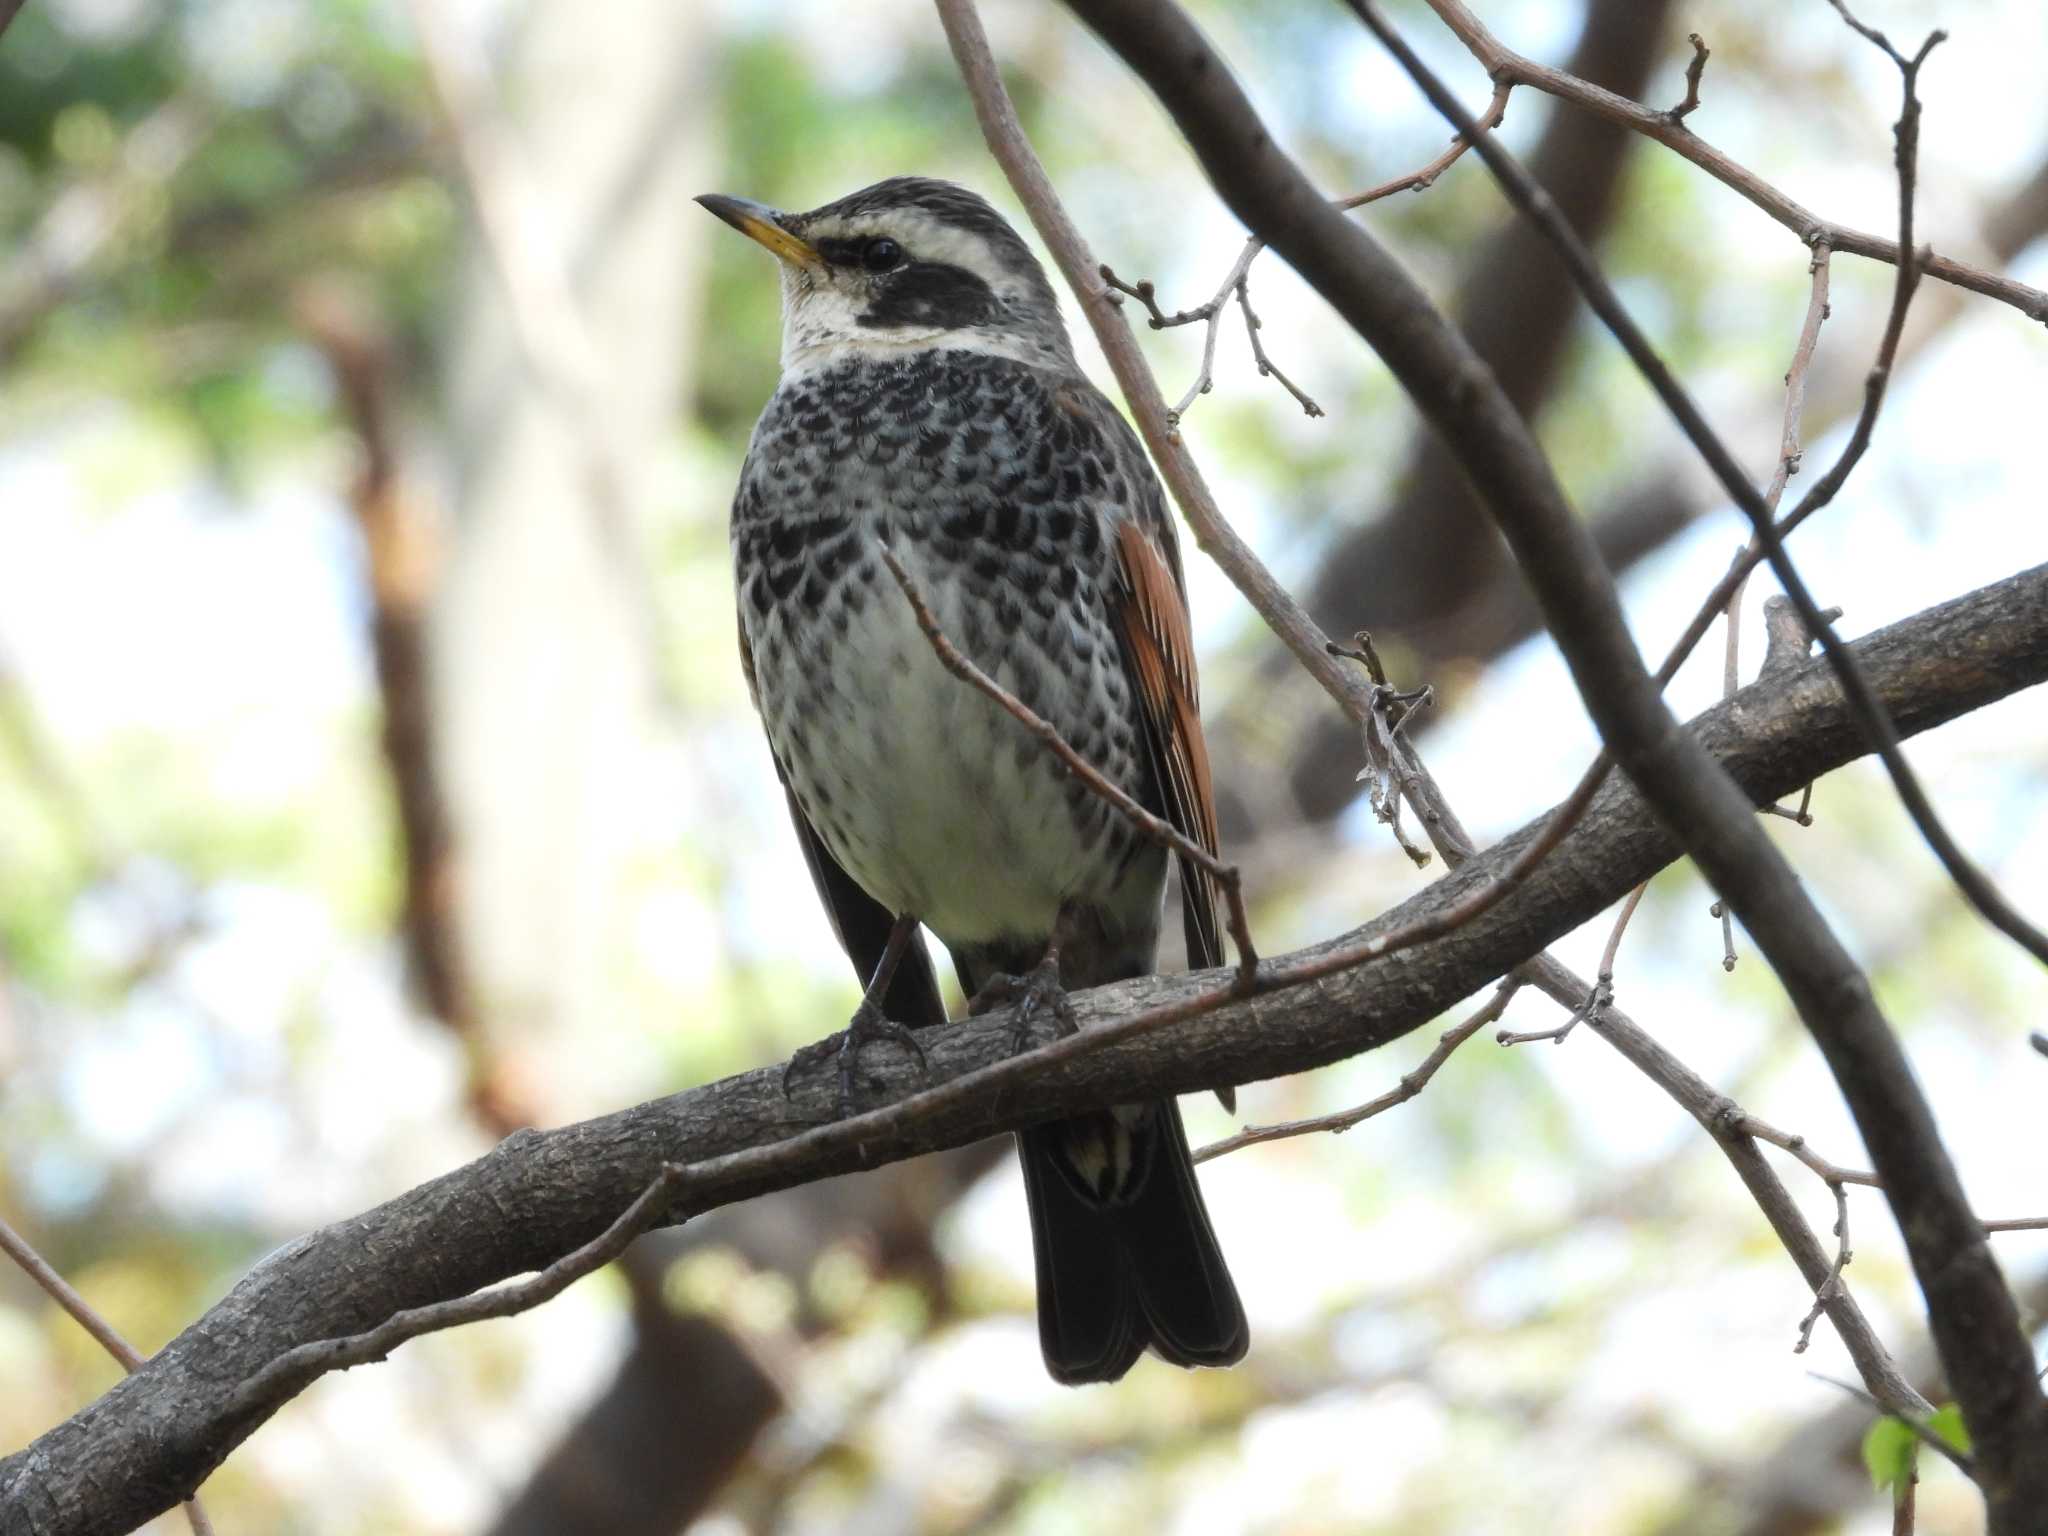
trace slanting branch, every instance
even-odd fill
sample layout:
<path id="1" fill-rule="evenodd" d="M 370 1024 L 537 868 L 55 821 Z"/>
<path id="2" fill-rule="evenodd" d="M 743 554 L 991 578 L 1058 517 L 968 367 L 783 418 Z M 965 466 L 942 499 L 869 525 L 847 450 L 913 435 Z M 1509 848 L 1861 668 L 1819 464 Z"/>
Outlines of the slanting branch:
<path id="1" fill-rule="evenodd" d="M 1311 966 L 1322 951 L 1409 926 L 1499 872 L 1543 824 L 1540 820 L 1361 930 L 1261 967 L 1261 990 L 1233 998 L 1229 970 L 1140 979 L 1076 996 L 1082 1035 L 1005 1061 L 1011 1018 L 998 1013 L 928 1031 L 931 1085 L 892 1059 L 876 1063 L 889 1101 L 876 1111 L 833 1125 L 833 1085 L 822 1078 L 785 1100 L 777 1064 L 579 1125 L 512 1136 L 481 1160 L 279 1249 L 202 1318 L 106 1396 L 0 1464 L 0 1534 L 69 1536 L 126 1530 L 184 1495 L 305 1381 L 278 1381 L 273 1395 L 252 1402 L 242 1389 L 296 1346 L 371 1330 L 400 1311 L 442 1301 L 544 1266 L 596 1236 L 672 1161 L 690 1170 L 675 1217 L 1103 1105 L 1298 1072 L 1374 1048 L 1417 1028 L 1534 955 L 1674 858 L 1678 850 L 1633 789 L 1618 780 L 1607 785 L 1573 835 L 1507 900 L 1452 934 L 1304 986 L 1280 989 L 1287 970 Z M 2048 678 L 2048 566 L 1952 601 L 1859 642 L 1858 652 L 1901 730 L 1917 733 Z M 1824 665 L 1816 662 L 1756 684 L 1693 722 L 1693 735 L 1756 804 L 1773 799 L 1866 751 Z"/>
<path id="2" fill-rule="evenodd" d="M 1074 8 L 1160 96 L 1232 212 L 1271 243 L 1380 355 L 1436 430 L 1452 444 L 1523 571 L 1608 748 L 1755 937 L 1834 1074 L 1888 1190 L 1950 1378 L 1975 1443 L 1994 1532 L 2037 1531 L 2048 1504 L 2048 1410 L 2010 1292 L 1971 1210 L 1924 1095 L 1861 973 L 1728 779 L 1672 719 L 1625 626 L 1611 577 L 1525 424 L 1503 397 L 1495 380 L 1410 277 L 1368 233 L 1331 210 L 1259 118 L 1223 63 L 1180 10 L 1165 0 L 1069 0 Z M 1513 193 L 1506 155 L 1487 134 L 1473 146 Z"/>

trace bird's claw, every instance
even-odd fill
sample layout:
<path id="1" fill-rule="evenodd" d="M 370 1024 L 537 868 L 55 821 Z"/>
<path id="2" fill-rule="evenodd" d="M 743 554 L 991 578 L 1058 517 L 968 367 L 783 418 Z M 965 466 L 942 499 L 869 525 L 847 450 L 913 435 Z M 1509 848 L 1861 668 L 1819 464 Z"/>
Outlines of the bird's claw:
<path id="1" fill-rule="evenodd" d="M 858 1084 L 857 1072 L 860 1053 L 867 1045 L 884 1040 L 900 1046 L 915 1057 L 920 1073 L 929 1072 L 925 1049 L 911 1028 L 886 1018 L 877 1004 L 864 999 L 853 1015 L 847 1028 L 797 1050 L 783 1071 L 782 1087 L 785 1097 L 790 1096 L 793 1080 L 798 1074 L 825 1060 L 836 1061 L 841 1115 L 854 1113 Z M 880 1086 L 872 1079 L 868 1080 L 871 1087 Z"/>
<path id="2" fill-rule="evenodd" d="M 1020 1004 L 1012 1026 L 1011 1051 L 1019 1054 L 1032 1046 L 1031 1026 L 1041 1011 L 1049 1013 L 1055 1023 L 1056 1037 L 1065 1037 L 1080 1032 L 1078 1022 L 1060 978 L 1058 957 L 1055 951 L 1024 975 L 998 974 L 988 980 L 969 1003 L 969 1015 L 980 1015 L 1012 1003 Z"/>

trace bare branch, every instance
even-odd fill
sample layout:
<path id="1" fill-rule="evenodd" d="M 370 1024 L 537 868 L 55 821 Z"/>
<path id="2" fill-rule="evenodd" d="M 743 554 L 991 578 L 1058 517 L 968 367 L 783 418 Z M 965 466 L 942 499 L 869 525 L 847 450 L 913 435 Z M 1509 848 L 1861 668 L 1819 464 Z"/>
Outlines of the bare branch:
<path id="1" fill-rule="evenodd" d="M 1815 1151 L 1805 1137 L 1780 1130 L 1748 1114 L 1742 1114 L 1731 1127 L 1740 1133 L 1779 1147 L 1791 1153 L 1832 1189 L 1849 1185 L 1858 1185 L 1883 1190 L 1882 1181 L 1873 1173 L 1836 1164 Z M 2048 1229 L 2048 1217 L 2023 1217 L 1985 1221 L 1980 1224 L 1987 1233 Z"/>
<path id="2" fill-rule="evenodd" d="M 10 1225 L 0 1219 L 0 1248 L 125 1370 L 132 1372 L 143 1364 L 145 1358 L 109 1323 Z"/>
<path id="3" fill-rule="evenodd" d="M 1563 1024 L 1551 1030 L 1522 1033 L 1501 1032 L 1496 1038 L 1498 1044 L 1509 1046 L 1540 1042 L 1561 1043 L 1581 1023 L 1593 1020 L 1612 1005 L 1614 994 L 1614 969 L 1621 940 L 1650 883 L 1645 880 L 1628 895 L 1609 934 L 1594 984 L 1580 1003 L 1573 1007 Z"/>
<path id="4" fill-rule="evenodd" d="M 1679 732 L 1642 665 L 1596 546 L 1562 494 L 1550 466 L 1491 375 L 1405 272 L 1359 225 L 1334 214 L 1264 125 L 1207 41 L 1169 0 L 1069 0 L 1073 8 L 1156 90 L 1231 209 L 1278 250 L 1377 351 L 1439 433 L 1450 441 L 1532 586 L 1589 711 L 1616 758 L 1674 826 L 1711 883 L 1729 899 L 1782 981 L 1837 1079 L 1888 1189 L 1955 1390 L 1980 1453 L 1994 1528 L 2016 1529 L 2016 1511 L 2048 1508 L 2048 1464 L 2036 1452 L 2048 1436 L 2048 1415 L 2010 1291 L 1975 1219 L 1921 1089 L 1857 966 L 1726 777 Z M 1473 143 L 1522 208 L 1543 215 L 1542 199 L 1491 135 Z M 1458 127 L 1470 121 L 1404 46 L 1401 60 Z M 1612 297 L 1574 240 L 1561 246 L 1595 302 Z M 1384 37 L 1387 29 L 1368 0 L 1352 1 Z M 1628 332 L 1627 318 L 1611 303 L 1602 318 Z M 1665 372 L 1673 403 L 1690 405 Z"/>
<path id="5" fill-rule="evenodd" d="M 1487 1003 L 1452 1029 L 1445 1031 L 1427 1057 L 1411 1072 L 1403 1075 L 1395 1088 L 1358 1107 L 1332 1114 L 1266 1126 L 1248 1125 L 1235 1134 L 1197 1150 L 1193 1159 L 1198 1164 L 1255 1144 L 1313 1134 L 1340 1134 L 1419 1095 L 1454 1051 L 1479 1030 L 1500 1019 L 1523 980 L 1512 975 L 1501 983 Z"/>
<path id="6" fill-rule="evenodd" d="M 1809 265 L 1810 298 L 1793 357 L 1785 377 L 1786 393 L 1777 465 L 1763 499 L 1774 516 L 1787 482 L 1798 473 L 1803 456 L 1801 430 L 1808 377 L 1822 324 L 1829 314 L 1830 250 L 1823 242 L 1815 244 Z M 1749 576 L 1761 552 L 1761 542 L 1754 536 L 1736 559 L 1738 576 L 1725 608 L 1727 635 L 1724 668 L 1724 697 L 1733 695 L 1739 685 L 1740 607 Z"/>
<path id="7" fill-rule="evenodd" d="M 1165 416 L 1169 427 L 1177 427 L 1197 397 L 1212 391 L 1214 355 L 1223 310 L 1234 293 L 1243 310 L 1249 339 L 1260 374 L 1274 376 L 1312 418 L 1325 414 L 1320 406 L 1297 387 L 1267 357 L 1258 335 L 1260 325 L 1248 299 L 1248 272 L 1266 242 L 1255 234 L 1244 245 L 1222 282 L 1209 299 L 1195 308 L 1167 314 L 1157 302 L 1156 287 L 1150 280 L 1126 283 L 1106 263 L 1096 270 L 1112 290 L 1135 297 L 1146 307 L 1150 327 L 1158 330 L 1205 322 L 1202 364 L 1193 384 Z M 1421 168 L 1357 194 L 1335 200 L 1332 206 L 1349 211 L 1402 192 L 1425 190 L 1470 147 L 1470 139 L 1460 133 L 1450 147 Z M 1513 85 L 1497 84 L 1491 103 L 1478 120 L 1480 132 L 1490 131 L 1501 123 Z"/>
<path id="8" fill-rule="evenodd" d="M 1905 247 L 1886 238 L 1824 220 L 1663 113 L 1617 95 L 1590 82 L 1534 62 L 1503 46 L 1462 0 L 1427 0 L 1429 6 L 1497 82 L 1532 86 L 1664 145 L 1722 182 L 1807 243 L 1824 242 L 1835 251 L 1898 265 Z M 1928 252 L 1920 264 L 1927 275 L 2011 305 L 2033 320 L 2048 323 L 2048 293 L 2007 277 Z"/>
<path id="9" fill-rule="evenodd" d="M 1663 114 L 1665 121 L 1677 126 L 1700 105 L 1700 87 L 1705 67 L 1712 54 L 1699 32 L 1688 34 L 1688 40 L 1694 52 L 1685 74 L 1686 94 L 1681 102 Z"/>
<path id="10" fill-rule="evenodd" d="M 1829 1185 L 1837 1205 L 1837 1215 L 1833 1229 L 1838 1241 L 1836 1256 L 1828 1276 L 1816 1291 L 1814 1302 L 1800 1323 L 1794 1353 L 1802 1353 L 1809 1347 L 1813 1328 L 1823 1314 L 1828 1302 L 1841 1292 L 1843 1285 L 1843 1272 L 1853 1256 L 1849 1224 L 1849 1210 L 1846 1185 L 1837 1182 Z"/>
<path id="11" fill-rule="evenodd" d="M 1244 317 L 1248 337 L 1259 374 L 1273 377 L 1301 405 L 1308 416 L 1316 418 L 1325 414 L 1320 406 L 1296 385 L 1269 358 L 1258 335 L 1264 324 L 1250 305 L 1247 279 L 1241 278 L 1235 287 L 1236 298 Z"/>
<path id="12" fill-rule="evenodd" d="M 1412 843 L 1402 826 L 1403 783 L 1399 739 L 1415 712 L 1434 703 L 1433 690 L 1427 685 L 1408 691 L 1394 689 L 1369 632 L 1361 630 L 1355 635 L 1353 648 L 1330 644 L 1330 653 L 1362 664 L 1372 681 L 1372 710 L 1361 733 L 1365 762 L 1355 778 L 1368 784 L 1368 800 L 1378 822 L 1389 827 L 1401 849 L 1419 869 L 1431 861 L 1431 852 Z"/>
<path id="13" fill-rule="evenodd" d="M 1514 973 L 1584 1018 L 1627 1059 L 1689 1112 L 1723 1151 L 1815 1294 L 1877 1400 L 1904 1415 L 1932 1414 L 1933 1409 L 1904 1376 L 1878 1338 L 1845 1285 L 1828 1283 L 1833 1268 L 1789 1193 L 1746 1136 L 1732 1128 L 1743 1113 L 1612 1005 L 1611 987 L 1598 1009 L 1587 1006 L 1602 993 L 1596 985 L 1589 999 L 1586 984 L 1546 952 Z M 1415 751 L 1405 739 L 1396 745 L 1404 760 L 1400 783 L 1415 805 L 1447 867 L 1458 870 L 1474 855 L 1475 845 Z M 1604 954 L 1603 969 L 1611 974 L 1623 925 L 1616 925 Z M 1548 830 L 1566 818 L 1554 811 L 1542 824 Z M 1368 647 L 1361 658 L 1382 678 Z M 1946 1446 L 1943 1452 L 1968 1469 Z"/>

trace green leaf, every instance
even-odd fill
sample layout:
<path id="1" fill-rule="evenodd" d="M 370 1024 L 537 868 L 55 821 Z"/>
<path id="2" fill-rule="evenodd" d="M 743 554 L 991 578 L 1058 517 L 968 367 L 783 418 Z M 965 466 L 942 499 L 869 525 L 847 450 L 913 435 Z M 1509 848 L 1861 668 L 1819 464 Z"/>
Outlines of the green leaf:
<path id="1" fill-rule="evenodd" d="M 1878 1419 L 1865 1435 L 1862 1446 L 1863 1458 L 1876 1490 L 1901 1492 L 1913 1475 L 1917 1437 L 1912 1427 L 1894 1416 Z M 1958 1404 L 1952 1403 L 1940 1407 L 1926 1422 L 1924 1428 L 1960 1454 L 1970 1455 L 1971 1441 Z"/>
<path id="2" fill-rule="evenodd" d="M 1875 1421 L 1865 1435 L 1862 1445 L 1863 1458 L 1876 1490 L 1896 1493 L 1907 1485 L 1912 1478 L 1917 1440 L 1911 1428 L 1899 1419 L 1888 1416 Z"/>
<path id="3" fill-rule="evenodd" d="M 1927 1426 L 1936 1436 L 1960 1454 L 1971 1455 L 1972 1443 L 1958 1404 L 1951 1403 L 1941 1407 L 1928 1421 Z"/>

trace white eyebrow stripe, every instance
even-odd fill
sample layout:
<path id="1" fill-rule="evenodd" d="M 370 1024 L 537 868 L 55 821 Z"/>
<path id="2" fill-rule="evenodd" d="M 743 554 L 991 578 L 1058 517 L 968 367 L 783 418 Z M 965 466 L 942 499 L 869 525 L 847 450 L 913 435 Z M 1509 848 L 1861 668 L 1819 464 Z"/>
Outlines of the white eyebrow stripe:
<path id="1" fill-rule="evenodd" d="M 885 235 L 897 241 L 913 260 L 959 267 L 982 279 L 998 296 L 1008 298 L 1031 286 L 1029 275 L 1001 262 L 988 239 L 921 210 L 909 207 L 820 220 L 804 232 L 811 239 L 860 239 Z"/>

